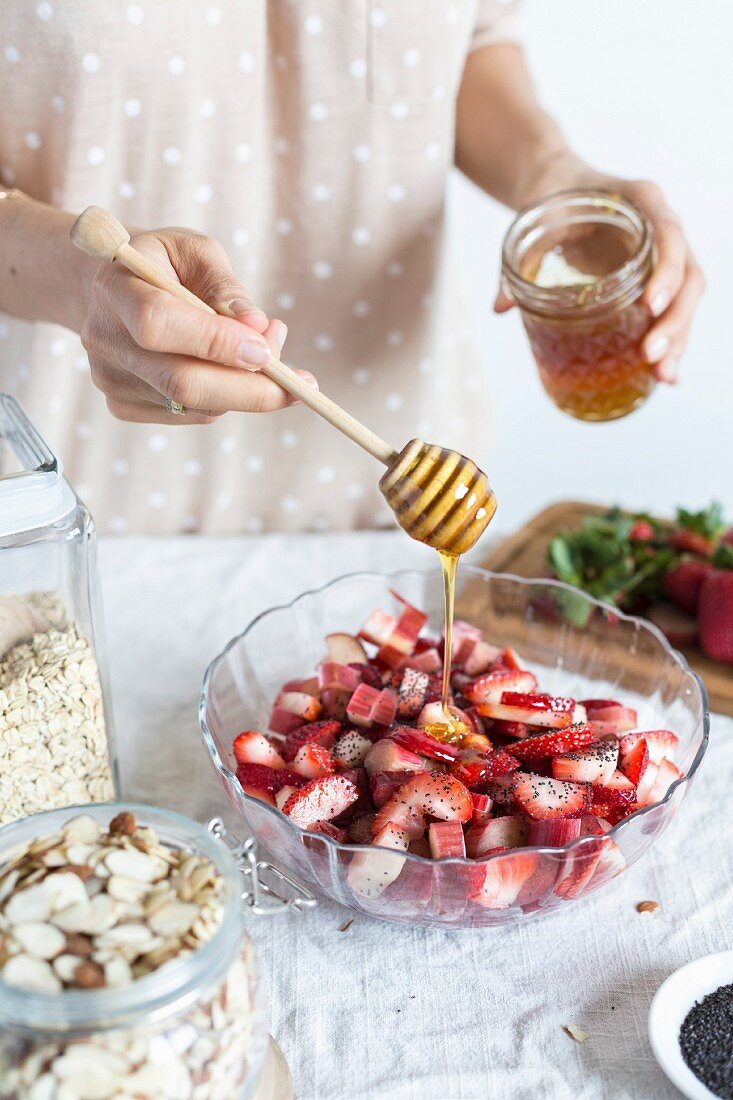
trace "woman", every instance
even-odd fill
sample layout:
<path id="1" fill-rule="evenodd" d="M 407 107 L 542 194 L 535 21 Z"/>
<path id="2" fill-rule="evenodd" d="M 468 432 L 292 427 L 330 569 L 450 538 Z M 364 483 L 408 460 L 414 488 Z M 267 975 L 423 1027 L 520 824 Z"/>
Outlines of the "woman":
<path id="1" fill-rule="evenodd" d="M 661 379 L 671 383 L 703 281 L 680 227 L 654 184 L 612 178 L 583 164 L 538 103 L 511 28 L 514 4 L 488 0 L 219 0 L 142 0 L 131 4 L 91 5 L 78 0 L 6 0 L 0 32 L 0 167 L 6 191 L 0 206 L 0 311 L 0 387 L 14 391 L 66 461 L 66 470 L 104 530 L 229 532 L 375 525 L 385 519 L 375 463 L 303 408 L 296 408 L 256 369 L 289 338 L 286 358 L 396 446 L 416 434 L 456 447 L 482 461 L 486 402 L 457 285 L 446 260 L 443 210 L 447 174 L 453 162 L 491 196 L 515 209 L 558 189 L 582 186 L 620 190 L 644 209 L 654 225 L 660 258 L 645 298 L 656 319 L 645 348 Z M 72 249 L 67 235 L 75 213 L 91 203 L 107 206 L 132 230 L 134 244 L 212 304 L 227 303 L 239 319 L 208 318 L 112 266 L 100 266 Z M 278 417 L 221 415 L 279 411 Z"/>

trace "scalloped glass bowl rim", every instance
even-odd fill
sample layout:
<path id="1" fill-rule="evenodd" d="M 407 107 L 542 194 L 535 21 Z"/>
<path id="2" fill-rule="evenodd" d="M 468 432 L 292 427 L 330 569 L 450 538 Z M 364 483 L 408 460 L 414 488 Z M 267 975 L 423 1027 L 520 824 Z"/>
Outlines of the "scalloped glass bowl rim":
<path id="1" fill-rule="evenodd" d="M 651 634 L 666 652 L 693 681 L 698 689 L 703 707 L 701 741 L 688 772 L 672 783 L 662 801 L 641 808 L 611 828 L 605 836 L 615 839 L 627 824 L 668 803 L 676 790 L 689 782 L 698 770 L 708 746 L 710 722 L 708 698 L 704 683 L 680 652 L 673 648 L 659 629 L 652 623 L 637 616 L 631 616 L 575 587 L 557 580 L 542 578 L 526 578 L 507 573 L 497 573 L 464 563 L 460 573 L 465 577 L 466 573 L 483 578 L 509 581 L 524 586 L 542 585 L 568 591 L 582 597 L 590 604 L 624 621 L 632 623 Z M 227 784 L 239 783 L 236 776 L 223 762 L 207 721 L 208 694 L 215 670 L 228 653 L 264 619 L 276 612 L 289 610 L 304 600 L 343 583 L 364 578 L 372 578 L 390 582 L 406 576 L 427 576 L 435 570 L 403 569 L 388 573 L 365 570 L 340 575 L 320 586 L 303 591 L 290 602 L 269 607 L 254 617 L 241 633 L 233 637 L 208 666 L 204 674 L 199 704 L 199 721 L 205 745 L 216 768 Z M 315 834 L 298 826 L 274 807 L 244 792 L 240 787 L 243 800 L 256 805 L 259 811 L 267 812 L 281 826 L 284 820 L 294 834 L 312 839 L 316 837 L 337 851 L 349 854 L 374 851 L 374 845 L 345 844 L 323 834 Z M 491 855 L 478 860 L 462 857 L 427 858 L 411 852 L 393 852 L 401 859 L 426 866 L 443 865 L 471 865 L 513 858 L 515 849 Z M 568 853 L 598 838 L 586 835 L 559 847 L 539 846 L 523 846 L 520 851 L 553 855 Z"/>

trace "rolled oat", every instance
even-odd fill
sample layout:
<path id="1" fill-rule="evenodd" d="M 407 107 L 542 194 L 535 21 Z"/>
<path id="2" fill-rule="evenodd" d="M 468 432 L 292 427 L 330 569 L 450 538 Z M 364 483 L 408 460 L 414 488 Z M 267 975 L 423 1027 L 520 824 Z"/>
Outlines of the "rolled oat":
<path id="1" fill-rule="evenodd" d="M 98 670 L 91 646 L 74 625 L 65 622 L 60 601 L 51 594 L 34 593 L 26 597 L 4 597 L 0 602 L 0 826 L 36 812 L 75 804 L 111 800 L 114 795 Z"/>

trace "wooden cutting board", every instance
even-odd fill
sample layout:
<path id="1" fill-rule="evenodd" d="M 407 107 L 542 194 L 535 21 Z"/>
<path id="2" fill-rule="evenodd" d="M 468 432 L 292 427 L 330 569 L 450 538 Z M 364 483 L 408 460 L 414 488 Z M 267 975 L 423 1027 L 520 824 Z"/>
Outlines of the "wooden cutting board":
<path id="1" fill-rule="evenodd" d="M 548 507 L 529 521 L 513 535 L 496 546 L 480 564 L 491 571 L 510 573 L 524 577 L 548 577 L 547 550 L 550 539 L 558 532 L 577 530 L 586 516 L 604 514 L 609 510 L 608 506 L 582 502 L 562 501 Z M 711 660 L 698 646 L 681 649 L 690 665 L 704 681 L 708 692 L 711 711 L 733 716 L 733 666 Z"/>

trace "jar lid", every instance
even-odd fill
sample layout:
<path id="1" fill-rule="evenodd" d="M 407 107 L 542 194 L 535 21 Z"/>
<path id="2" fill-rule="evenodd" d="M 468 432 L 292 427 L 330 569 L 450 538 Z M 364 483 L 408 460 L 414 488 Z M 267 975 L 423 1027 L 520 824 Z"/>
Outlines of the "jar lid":
<path id="1" fill-rule="evenodd" d="M 0 538 L 11 536 L 52 525 L 70 513 L 76 507 L 77 498 L 64 476 L 61 462 L 28 418 L 16 400 L 6 393 L 0 393 Z"/>
<path id="2" fill-rule="evenodd" d="M 233 949 L 239 948 L 244 932 L 243 915 L 241 903 L 242 880 L 229 849 L 202 825 L 176 812 L 137 803 L 108 802 L 63 808 L 36 814 L 0 828 L 0 870 L 29 843 L 41 837 L 56 835 L 66 823 L 80 815 L 91 817 L 106 828 L 121 811 L 130 811 L 141 825 L 152 827 L 163 843 L 209 858 L 224 882 L 222 921 L 212 938 L 191 952 L 169 960 L 165 965 L 127 985 L 90 989 L 69 989 L 59 992 L 40 992 L 0 981 L 0 1034 L 9 1027 L 20 1033 L 38 1030 L 70 1034 L 128 1026 L 142 1015 L 149 1021 L 163 1020 L 186 1009 L 200 998 L 202 986 L 207 987 L 221 980 L 231 962 Z"/>

